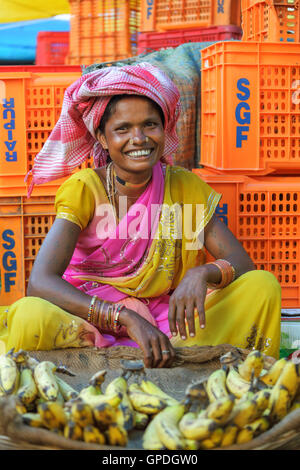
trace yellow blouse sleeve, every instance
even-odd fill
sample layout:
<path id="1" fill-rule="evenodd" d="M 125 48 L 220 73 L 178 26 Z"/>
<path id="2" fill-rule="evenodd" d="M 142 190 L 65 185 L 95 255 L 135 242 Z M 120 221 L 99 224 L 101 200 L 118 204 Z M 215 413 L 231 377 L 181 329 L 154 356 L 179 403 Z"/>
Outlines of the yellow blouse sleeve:
<path id="1" fill-rule="evenodd" d="M 60 218 L 68 220 L 78 225 L 82 230 L 86 228 L 93 216 L 95 208 L 95 201 L 93 193 L 84 181 L 72 176 L 72 177 L 65 181 L 59 188 L 56 194 L 55 205 L 56 218 Z"/>

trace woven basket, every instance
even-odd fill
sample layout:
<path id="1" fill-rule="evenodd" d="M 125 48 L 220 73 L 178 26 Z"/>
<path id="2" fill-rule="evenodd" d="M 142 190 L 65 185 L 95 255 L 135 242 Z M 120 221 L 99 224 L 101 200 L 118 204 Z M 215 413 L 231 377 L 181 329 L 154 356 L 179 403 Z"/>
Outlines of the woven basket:
<path id="1" fill-rule="evenodd" d="M 228 351 L 236 351 L 243 360 L 250 351 L 235 348 L 230 345 L 224 344 L 217 346 L 205 346 L 176 349 L 176 357 L 173 367 L 161 369 L 146 369 L 146 375 L 165 391 L 175 398 L 182 399 L 188 383 L 199 379 L 204 380 L 215 370 L 220 367 L 219 358 Z M 114 347 L 106 349 L 87 348 L 31 352 L 30 355 L 40 360 L 50 360 L 57 364 L 63 364 L 77 375 L 73 377 L 63 376 L 64 380 L 78 390 L 86 386 L 91 376 L 97 371 L 103 369 L 107 370 L 106 378 L 103 387 L 121 373 L 120 359 L 142 359 L 142 353 L 139 349 L 128 347 Z M 105 445 L 101 446 L 68 439 L 45 429 L 31 427 L 23 424 L 20 416 L 16 411 L 14 397 L 0 398 L 0 445 L 0 449 L 54 449 L 101 450 L 115 449 L 119 450 L 123 448 Z M 289 414 L 280 422 L 248 443 L 230 446 L 222 449 L 235 450 L 253 449 L 257 450 L 278 449 L 300 449 L 300 408 Z M 127 449 L 142 449 L 142 438 L 143 432 L 134 430 L 130 432 Z M 265 356 L 265 368 L 269 368 L 275 359 Z"/>

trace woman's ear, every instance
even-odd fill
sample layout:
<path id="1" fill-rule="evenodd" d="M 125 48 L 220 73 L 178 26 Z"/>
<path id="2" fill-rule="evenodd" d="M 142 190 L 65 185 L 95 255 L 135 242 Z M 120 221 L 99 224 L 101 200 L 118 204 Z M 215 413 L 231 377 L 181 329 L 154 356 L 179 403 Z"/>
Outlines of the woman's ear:
<path id="1" fill-rule="evenodd" d="M 108 150 L 108 147 L 105 136 L 103 133 L 102 134 L 99 128 L 96 132 L 96 137 L 97 139 L 105 150 Z"/>

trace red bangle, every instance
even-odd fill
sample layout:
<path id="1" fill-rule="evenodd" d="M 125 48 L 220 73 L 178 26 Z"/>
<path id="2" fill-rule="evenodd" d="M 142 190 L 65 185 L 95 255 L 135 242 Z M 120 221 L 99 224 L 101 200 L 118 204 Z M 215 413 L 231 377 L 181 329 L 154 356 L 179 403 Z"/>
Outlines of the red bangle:
<path id="1" fill-rule="evenodd" d="M 217 289 L 223 288 L 230 284 L 235 278 L 235 270 L 231 263 L 228 261 L 223 259 L 218 259 L 218 260 L 206 264 L 216 265 L 220 269 L 221 273 L 221 280 L 219 284 L 210 283 L 210 286 Z"/>

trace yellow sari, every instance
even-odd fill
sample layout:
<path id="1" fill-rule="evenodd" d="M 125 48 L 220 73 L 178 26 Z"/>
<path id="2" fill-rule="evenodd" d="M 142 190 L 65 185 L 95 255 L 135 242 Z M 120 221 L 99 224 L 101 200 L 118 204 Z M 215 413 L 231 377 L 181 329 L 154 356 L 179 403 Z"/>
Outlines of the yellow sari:
<path id="1" fill-rule="evenodd" d="M 182 168 L 166 166 L 163 203 L 169 207 L 176 205 L 192 205 L 192 212 L 182 212 L 182 228 L 186 222 L 197 221 L 192 234 L 187 235 L 183 229 L 181 237 L 177 237 L 176 215 L 165 218 L 163 213 L 159 221 L 157 233 L 144 262 L 132 275 L 116 277 L 88 275 L 80 276 L 80 282 L 112 286 L 125 295 L 124 303 L 129 299 L 133 300 L 137 312 L 143 315 L 144 304 L 139 299 L 149 300 L 166 295 L 178 285 L 189 268 L 205 263 L 205 248 L 193 245 L 213 214 L 221 196 L 214 191 L 196 175 Z M 229 343 L 238 347 L 258 349 L 277 358 L 279 354 L 281 304 L 281 288 L 274 275 L 264 271 L 252 271 L 245 274 L 223 289 L 214 291 L 208 294 L 205 302 L 206 326 L 204 330 L 199 328 L 196 311 L 196 336 L 183 341 L 179 336 L 170 340 L 175 347 L 196 345 L 215 345 L 223 343 Z M 99 340 L 99 332 L 87 322 L 45 300 L 33 297 L 25 297 L 8 306 L 0 307 L 0 353 L 11 349 L 44 350 L 91 346 L 106 347 L 116 344 L 131 344 L 128 339 L 113 343 L 103 334 Z M 85 169 L 71 176 L 58 192 L 56 199 L 57 217 L 65 218 L 80 225 L 83 233 L 87 234 L 93 223 L 93 214 L 97 205 L 106 201 L 105 190 L 100 179 L 92 169 Z M 204 206 L 200 218 L 197 219 L 196 204 Z M 166 329 L 166 316 L 161 329 Z M 165 236 L 166 227 L 170 236 Z M 78 184 L 82 190 L 78 192 Z"/>

